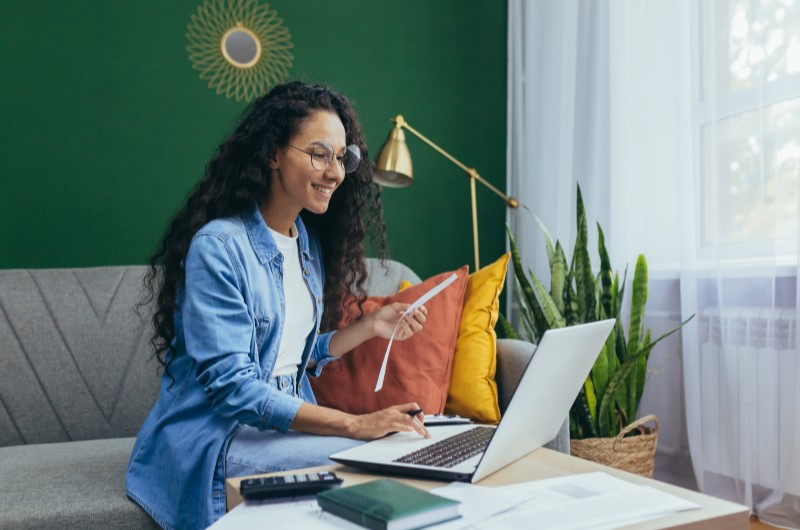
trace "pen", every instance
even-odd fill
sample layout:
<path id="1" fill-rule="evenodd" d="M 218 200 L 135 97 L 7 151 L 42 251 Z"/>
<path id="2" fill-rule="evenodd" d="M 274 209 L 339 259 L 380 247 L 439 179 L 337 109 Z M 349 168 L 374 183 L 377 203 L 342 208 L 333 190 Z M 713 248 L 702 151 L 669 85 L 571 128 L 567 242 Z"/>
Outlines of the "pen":
<path id="1" fill-rule="evenodd" d="M 407 412 L 408 415 L 412 417 L 416 417 L 419 414 L 423 412 L 423 409 L 415 409 L 417 410 L 412 410 Z"/>

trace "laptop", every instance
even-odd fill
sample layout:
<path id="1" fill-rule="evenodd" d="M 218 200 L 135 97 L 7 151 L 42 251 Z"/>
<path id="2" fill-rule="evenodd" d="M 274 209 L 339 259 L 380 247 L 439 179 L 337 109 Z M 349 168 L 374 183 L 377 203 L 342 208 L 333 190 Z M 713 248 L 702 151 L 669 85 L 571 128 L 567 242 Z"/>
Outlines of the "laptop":
<path id="1" fill-rule="evenodd" d="M 496 427 L 472 424 L 428 427 L 431 438 L 424 439 L 416 432 L 394 434 L 330 455 L 331 460 L 356 468 L 438 480 L 476 482 L 523 457 L 547 443 L 556 437 L 576 397 L 614 325 L 615 319 L 602 321 L 546 331 L 529 362 L 500 422 Z"/>

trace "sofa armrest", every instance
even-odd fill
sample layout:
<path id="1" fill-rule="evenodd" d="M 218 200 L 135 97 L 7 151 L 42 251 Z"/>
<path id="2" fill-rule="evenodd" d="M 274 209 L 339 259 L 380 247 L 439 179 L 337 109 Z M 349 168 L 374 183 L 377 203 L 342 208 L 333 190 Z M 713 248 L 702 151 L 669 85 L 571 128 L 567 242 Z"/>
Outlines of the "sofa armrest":
<path id="1" fill-rule="evenodd" d="M 511 339 L 497 339 L 497 357 L 496 380 L 498 387 L 498 396 L 500 411 L 504 413 L 528 363 L 535 350 L 535 346 L 529 342 Z M 569 454 L 569 430 L 568 417 L 565 421 L 555 439 L 544 446 L 563 453 Z"/>

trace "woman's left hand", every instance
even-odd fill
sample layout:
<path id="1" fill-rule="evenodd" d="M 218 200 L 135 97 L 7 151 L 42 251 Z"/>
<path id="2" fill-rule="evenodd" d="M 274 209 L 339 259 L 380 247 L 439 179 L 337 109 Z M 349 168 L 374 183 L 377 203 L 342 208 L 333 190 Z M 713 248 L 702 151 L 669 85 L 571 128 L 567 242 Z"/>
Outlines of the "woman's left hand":
<path id="1" fill-rule="evenodd" d="M 426 319 L 427 311 L 426 306 L 421 306 L 408 315 L 397 325 L 404 312 L 410 307 L 410 304 L 395 302 L 382 307 L 371 314 L 373 331 L 375 335 L 388 340 L 397 326 L 397 331 L 395 334 L 395 340 L 406 340 L 421 330 Z"/>

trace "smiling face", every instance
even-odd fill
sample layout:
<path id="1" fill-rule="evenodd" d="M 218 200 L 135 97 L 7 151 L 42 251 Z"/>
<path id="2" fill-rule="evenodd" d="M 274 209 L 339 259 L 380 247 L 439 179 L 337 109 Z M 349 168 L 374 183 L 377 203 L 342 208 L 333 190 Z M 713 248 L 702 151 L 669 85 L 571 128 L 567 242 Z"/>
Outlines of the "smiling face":
<path id="1" fill-rule="evenodd" d="M 278 149 L 274 157 L 269 163 L 272 174 L 270 194 L 261 208 L 269 227 L 282 232 L 284 225 L 290 226 L 302 209 L 321 214 L 327 211 L 332 195 L 345 179 L 344 172 L 336 161 L 324 170 L 318 170 L 312 164 L 310 153 L 316 145 L 324 142 L 332 146 L 335 154 L 340 155 L 345 152 L 346 136 L 344 127 L 337 114 L 327 111 L 318 111 L 311 114 L 298 131 L 289 141 L 290 146 Z"/>

